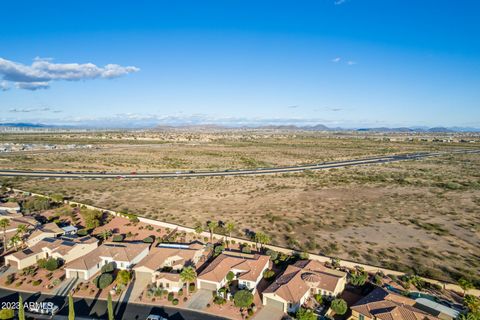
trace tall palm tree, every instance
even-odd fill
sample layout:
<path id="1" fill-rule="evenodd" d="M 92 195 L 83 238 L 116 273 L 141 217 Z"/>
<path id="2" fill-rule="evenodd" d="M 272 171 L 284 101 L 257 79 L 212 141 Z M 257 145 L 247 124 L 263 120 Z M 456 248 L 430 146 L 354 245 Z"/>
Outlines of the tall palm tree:
<path id="1" fill-rule="evenodd" d="M 68 308 L 69 312 L 68 315 L 68 320 L 75 320 L 75 316 L 74 303 L 73 298 L 71 292 L 68 297 Z"/>
<path id="2" fill-rule="evenodd" d="M 108 294 L 107 306 L 108 316 L 108 320 L 114 320 L 114 315 L 113 311 L 112 298 L 110 292 Z"/>
<path id="3" fill-rule="evenodd" d="M 19 297 L 18 314 L 18 320 L 25 320 L 25 313 L 24 309 L 23 298 L 21 294 L 19 292 Z"/>
<path id="4" fill-rule="evenodd" d="M 225 229 L 228 234 L 229 239 L 228 239 L 229 241 L 227 243 L 227 247 L 229 247 L 229 243 L 231 238 L 231 234 L 234 229 L 235 229 L 235 225 L 234 222 L 227 222 L 225 226 Z"/>
<path id="5" fill-rule="evenodd" d="M 184 267 L 180 274 L 180 278 L 183 282 L 187 283 L 187 294 L 189 291 L 189 285 L 196 280 L 197 276 L 197 274 L 195 270 L 192 266 Z"/>
<path id="6" fill-rule="evenodd" d="M 18 244 L 21 240 L 20 236 L 17 234 L 16 234 L 11 238 L 10 239 L 10 244 L 14 246 L 16 252 L 18 250 L 17 246 Z"/>
<path id="7" fill-rule="evenodd" d="M 4 219 L 0 219 L 0 228 L 2 228 L 3 232 L 3 241 L 4 251 L 6 251 L 6 233 L 6 229 L 10 224 L 10 220 L 6 218 L 2 218 Z"/>
<path id="8" fill-rule="evenodd" d="M 213 234 L 214 230 L 218 227 L 218 222 L 213 221 L 209 221 L 207 225 L 210 233 L 210 242 L 213 242 Z"/>
<path id="9" fill-rule="evenodd" d="M 270 237 L 266 234 L 261 232 L 257 232 L 254 237 L 256 244 L 259 243 L 261 244 L 261 248 L 263 249 L 265 245 L 270 243 Z M 257 249 L 258 251 L 258 247 L 257 245 Z"/>
<path id="10" fill-rule="evenodd" d="M 20 237 L 22 243 L 22 245 L 24 241 L 24 237 L 28 230 L 28 227 L 24 224 L 19 224 L 17 228 L 17 233 Z"/>

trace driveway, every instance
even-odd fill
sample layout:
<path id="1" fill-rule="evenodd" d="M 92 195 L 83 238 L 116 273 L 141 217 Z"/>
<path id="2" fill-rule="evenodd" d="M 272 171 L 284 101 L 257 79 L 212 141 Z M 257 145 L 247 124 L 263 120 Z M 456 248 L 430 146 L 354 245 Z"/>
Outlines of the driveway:
<path id="1" fill-rule="evenodd" d="M 281 320 L 284 315 L 284 314 L 281 310 L 271 307 L 267 305 L 268 306 L 263 306 L 261 310 L 254 316 L 253 320 Z"/>
<path id="2" fill-rule="evenodd" d="M 186 306 L 186 308 L 197 310 L 203 310 L 212 299 L 212 292 L 211 290 L 199 289 L 190 299 Z"/>

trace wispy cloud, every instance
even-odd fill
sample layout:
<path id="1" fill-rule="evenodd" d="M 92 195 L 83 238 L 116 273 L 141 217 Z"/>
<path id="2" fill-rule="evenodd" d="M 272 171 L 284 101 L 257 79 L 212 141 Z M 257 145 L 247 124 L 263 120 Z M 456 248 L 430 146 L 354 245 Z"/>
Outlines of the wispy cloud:
<path id="1" fill-rule="evenodd" d="M 5 91 L 9 90 L 9 86 L 7 81 L 0 81 L 0 91 Z"/>
<path id="2" fill-rule="evenodd" d="M 337 63 L 341 61 L 341 57 L 337 57 L 331 60 L 331 61 L 335 63 Z"/>
<path id="3" fill-rule="evenodd" d="M 354 61 L 353 60 L 352 62 L 351 60 L 346 63 L 349 65 L 354 65 L 358 63 Z"/>
<path id="4" fill-rule="evenodd" d="M 51 81 L 73 81 L 95 79 L 99 78 L 110 79 L 119 77 L 131 73 L 139 71 L 139 68 L 132 66 L 122 66 L 115 64 L 108 64 L 103 67 L 96 66 L 95 64 L 89 63 L 80 64 L 76 63 L 60 64 L 62 63 L 53 63 L 51 58 L 35 58 L 31 66 L 0 58 L 0 75 L 3 79 L 2 83 L 5 82 L 13 82 L 17 88 L 30 90 L 45 89 L 49 87 Z"/>
<path id="5" fill-rule="evenodd" d="M 287 107 L 290 109 L 295 109 L 299 108 L 299 105 L 291 105 Z"/>
<path id="6" fill-rule="evenodd" d="M 340 5 L 345 3 L 347 1 L 345 0 L 335 0 L 334 3 L 336 5 Z"/>
<path id="7" fill-rule="evenodd" d="M 51 108 L 47 107 L 43 107 L 39 108 L 13 108 L 9 110 L 9 112 L 14 113 L 23 113 L 42 112 L 48 112 L 59 113 L 62 111 L 60 110 L 55 110 Z"/>

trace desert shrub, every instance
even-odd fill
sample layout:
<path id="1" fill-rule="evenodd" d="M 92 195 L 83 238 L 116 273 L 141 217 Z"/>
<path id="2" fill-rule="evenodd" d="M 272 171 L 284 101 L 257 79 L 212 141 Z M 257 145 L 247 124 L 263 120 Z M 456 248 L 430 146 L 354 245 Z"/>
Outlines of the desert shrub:
<path id="1" fill-rule="evenodd" d="M 174 296 L 173 292 L 169 292 L 167 297 L 168 301 L 172 301 L 174 298 Z"/>
<path id="2" fill-rule="evenodd" d="M 145 243 L 152 243 L 154 242 L 154 238 L 149 236 L 143 239 L 144 244 Z"/>
<path id="3" fill-rule="evenodd" d="M 176 298 L 172 300 L 172 304 L 174 305 L 178 305 L 179 301 L 177 298 Z"/>
<path id="4" fill-rule="evenodd" d="M 275 272 L 273 270 L 269 269 L 268 269 L 264 271 L 263 275 L 264 279 L 268 280 L 272 279 L 275 275 Z"/>
<path id="5" fill-rule="evenodd" d="M 301 307 L 296 313 L 295 316 L 296 319 L 301 320 L 316 320 L 317 318 L 317 317 L 313 312 L 312 310 Z"/>
<path id="6" fill-rule="evenodd" d="M 32 282 L 33 287 L 34 286 L 37 286 L 41 284 L 43 282 L 41 281 L 43 280 L 39 279 Z"/>
<path id="7" fill-rule="evenodd" d="M 113 272 L 115 268 L 115 263 L 113 262 L 111 262 L 107 264 L 103 266 L 102 265 L 101 272 L 102 273 L 109 273 Z"/>
<path id="8" fill-rule="evenodd" d="M 112 239 L 113 242 L 122 242 L 124 239 L 124 235 L 120 234 L 116 234 L 118 235 L 114 235 Z"/>
<path id="9" fill-rule="evenodd" d="M 11 285 L 15 280 L 15 274 L 11 273 L 13 274 L 10 274 L 8 275 L 6 280 L 5 283 L 7 285 Z"/>
<path id="10" fill-rule="evenodd" d="M 49 271 L 53 271 L 57 269 L 59 266 L 58 260 L 54 258 L 50 258 L 48 259 L 39 259 L 37 263 L 40 268 L 43 268 Z"/>
<path id="11" fill-rule="evenodd" d="M 103 289 L 110 285 L 113 281 L 113 277 L 112 274 L 108 273 L 102 273 L 98 278 L 98 287 L 99 289 Z"/>
<path id="12" fill-rule="evenodd" d="M 219 296 L 216 296 L 213 301 L 214 303 L 218 305 L 222 305 L 226 303 L 226 301 L 223 297 Z"/>
<path id="13" fill-rule="evenodd" d="M 247 246 L 243 246 L 241 250 L 243 254 L 244 253 L 248 253 L 247 254 L 251 253 L 251 248 Z"/>
<path id="14" fill-rule="evenodd" d="M 178 294 L 179 297 L 183 295 L 183 289 L 180 289 L 177 294 Z"/>
<path id="15" fill-rule="evenodd" d="M 15 311 L 13 309 L 9 309 L 5 308 L 0 310 L 0 319 L 3 320 L 13 319 L 15 314 Z"/>
<path id="16" fill-rule="evenodd" d="M 77 235 L 81 237 L 86 236 L 88 234 L 88 230 L 86 229 L 81 229 L 77 231 Z"/>
<path id="17" fill-rule="evenodd" d="M 131 274 L 129 271 L 125 270 L 120 270 L 117 275 L 117 282 L 122 285 L 127 285 L 129 282 L 131 278 Z"/>
<path id="18" fill-rule="evenodd" d="M 315 294 L 314 297 L 315 301 L 320 304 L 322 304 L 323 300 L 323 298 L 321 294 Z"/>

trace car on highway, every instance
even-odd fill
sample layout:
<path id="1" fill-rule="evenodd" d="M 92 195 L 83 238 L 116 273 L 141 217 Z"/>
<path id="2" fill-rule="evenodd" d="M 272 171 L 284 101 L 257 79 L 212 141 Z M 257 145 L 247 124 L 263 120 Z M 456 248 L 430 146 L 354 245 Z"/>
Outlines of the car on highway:
<path id="1" fill-rule="evenodd" d="M 157 315 L 151 314 L 145 319 L 148 320 L 166 320 L 168 319 L 161 316 Z"/>

